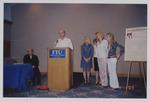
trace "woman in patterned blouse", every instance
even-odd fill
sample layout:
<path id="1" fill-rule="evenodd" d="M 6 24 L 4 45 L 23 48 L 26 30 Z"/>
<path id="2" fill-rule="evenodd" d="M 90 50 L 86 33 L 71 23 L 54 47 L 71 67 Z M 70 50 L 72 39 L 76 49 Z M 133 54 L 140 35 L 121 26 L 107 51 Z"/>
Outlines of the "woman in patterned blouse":
<path id="1" fill-rule="evenodd" d="M 119 58 L 124 52 L 124 47 L 114 40 L 114 35 L 111 33 L 107 33 L 106 36 L 106 38 L 109 43 L 108 50 L 109 50 L 108 55 L 108 61 L 107 59 L 108 63 L 108 67 L 110 86 L 112 90 L 119 88 L 118 77 L 117 76 L 116 67 L 117 61 Z M 120 53 L 117 57 L 116 54 L 116 48 L 119 47 L 120 49 Z"/>

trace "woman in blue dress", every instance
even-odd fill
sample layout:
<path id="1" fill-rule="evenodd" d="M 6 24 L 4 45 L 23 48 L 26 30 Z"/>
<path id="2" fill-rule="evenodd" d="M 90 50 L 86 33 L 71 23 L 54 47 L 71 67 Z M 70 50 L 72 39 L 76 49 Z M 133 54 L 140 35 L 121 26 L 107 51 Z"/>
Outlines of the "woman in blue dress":
<path id="1" fill-rule="evenodd" d="M 83 72 L 84 82 L 85 80 L 84 85 L 88 84 L 92 84 L 90 82 L 90 69 L 92 68 L 92 64 L 93 50 L 93 45 L 92 45 L 89 37 L 87 36 L 84 37 L 84 42 L 81 46 L 81 68 L 83 68 Z"/>

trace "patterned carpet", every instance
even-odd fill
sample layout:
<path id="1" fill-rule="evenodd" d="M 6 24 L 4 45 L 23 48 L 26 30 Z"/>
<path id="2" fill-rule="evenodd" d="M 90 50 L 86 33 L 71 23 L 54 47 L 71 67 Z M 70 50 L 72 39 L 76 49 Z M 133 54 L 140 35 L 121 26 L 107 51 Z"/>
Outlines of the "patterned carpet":
<path id="1" fill-rule="evenodd" d="M 28 87 L 29 91 L 27 92 L 20 91 L 16 89 L 4 89 L 3 92 L 3 96 L 8 98 L 9 97 L 37 97 L 42 98 L 40 97 L 48 98 L 46 97 L 55 98 L 146 98 L 146 92 L 144 87 L 140 87 L 140 80 L 137 78 L 131 78 L 130 81 L 129 85 L 134 85 L 134 87 L 135 87 L 133 91 L 129 89 L 127 94 L 125 93 L 125 89 L 127 78 L 121 77 L 119 77 L 119 82 L 121 87 L 122 85 L 122 89 L 118 90 L 110 90 L 110 87 L 105 88 L 101 88 L 97 86 L 93 85 L 95 84 L 95 76 L 91 76 L 91 80 L 90 78 L 92 84 L 90 85 L 84 85 L 83 82 L 83 77 L 81 73 L 74 73 L 74 83 L 73 87 L 69 90 L 64 92 L 53 91 L 47 90 L 38 90 L 38 86 L 34 86 L 28 85 Z M 42 82 L 44 84 L 48 83 L 47 82 L 47 76 L 41 76 Z M 142 86 L 144 86 L 143 84 Z"/>

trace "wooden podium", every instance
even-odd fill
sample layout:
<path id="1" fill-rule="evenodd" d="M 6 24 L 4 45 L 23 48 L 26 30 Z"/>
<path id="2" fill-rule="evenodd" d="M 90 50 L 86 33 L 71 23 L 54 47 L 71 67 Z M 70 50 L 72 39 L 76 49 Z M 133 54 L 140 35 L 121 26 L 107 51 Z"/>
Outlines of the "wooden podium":
<path id="1" fill-rule="evenodd" d="M 70 89 L 70 88 L 73 84 L 73 57 L 72 50 L 70 48 L 62 47 L 50 47 L 52 48 L 47 48 L 47 85 L 49 89 L 49 90 L 58 91 L 65 91 Z"/>

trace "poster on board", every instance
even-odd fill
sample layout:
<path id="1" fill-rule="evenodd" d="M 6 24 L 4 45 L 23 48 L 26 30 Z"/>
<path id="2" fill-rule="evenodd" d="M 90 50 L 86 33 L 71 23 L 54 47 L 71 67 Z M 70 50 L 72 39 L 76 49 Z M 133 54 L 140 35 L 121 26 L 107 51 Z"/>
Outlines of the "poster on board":
<path id="1" fill-rule="evenodd" d="M 126 29 L 125 38 L 125 61 L 140 61 L 142 62 L 145 61 L 143 62 L 147 61 L 147 27 L 137 27 L 135 28 L 128 28 Z"/>

